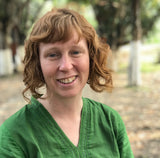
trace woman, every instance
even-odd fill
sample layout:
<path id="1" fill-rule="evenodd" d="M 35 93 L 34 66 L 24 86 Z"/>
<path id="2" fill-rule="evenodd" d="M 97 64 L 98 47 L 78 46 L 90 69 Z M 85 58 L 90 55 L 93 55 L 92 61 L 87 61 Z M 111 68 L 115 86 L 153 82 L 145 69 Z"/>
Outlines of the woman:
<path id="1" fill-rule="evenodd" d="M 106 62 L 110 51 L 109 46 L 99 39 L 94 29 L 84 18 L 76 12 L 68 9 L 53 9 L 37 21 L 33 27 L 30 35 L 25 43 L 24 72 L 24 82 L 26 86 L 23 94 L 27 99 L 26 92 L 30 90 L 32 97 L 28 105 L 23 108 L 4 122 L 0 129 L 0 152 L 1 158 L 11 157 L 22 158 L 54 158 L 52 157 L 66 158 L 132 158 L 133 156 L 130 145 L 123 122 L 117 112 L 106 105 L 100 103 L 86 98 L 82 98 L 82 91 L 87 82 L 92 89 L 98 92 L 112 89 L 112 78 L 110 70 L 106 66 Z M 45 86 L 45 90 L 42 94 L 39 89 Z"/>

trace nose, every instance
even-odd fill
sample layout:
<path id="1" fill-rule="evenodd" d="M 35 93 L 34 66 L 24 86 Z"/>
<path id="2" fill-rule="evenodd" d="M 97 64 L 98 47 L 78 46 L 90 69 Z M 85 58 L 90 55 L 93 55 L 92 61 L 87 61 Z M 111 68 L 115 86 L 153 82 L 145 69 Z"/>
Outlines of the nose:
<path id="1" fill-rule="evenodd" d="M 67 71 L 73 68 L 73 63 L 71 57 L 68 55 L 63 55 L 60 60 L 59 66 L 59 70 L 62 71 Z"/>

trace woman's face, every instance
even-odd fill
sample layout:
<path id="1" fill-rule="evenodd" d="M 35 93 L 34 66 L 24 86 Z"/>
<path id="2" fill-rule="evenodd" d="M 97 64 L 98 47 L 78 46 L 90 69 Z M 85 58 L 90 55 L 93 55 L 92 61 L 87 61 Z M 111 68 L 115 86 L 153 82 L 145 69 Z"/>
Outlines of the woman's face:
<path id="1" fill-rule="evenodd" d="M 80 39 L 78 43 L 77 44 L 78 38 L 78 34 L 74 30 L 72 36 L 68 41 L 64 43 L 60 42 L 52 43 L 41 43 L 39 48 L 40 52 L 40 62 L 43 74 L 49 95 L 52 95 L 56 97 L 73 97 L 79 95 L 81 95 L 82 90 L 86 83 L 88 79 L 89 73 L 89 54 L 86 40 L 83 38 Z"/>

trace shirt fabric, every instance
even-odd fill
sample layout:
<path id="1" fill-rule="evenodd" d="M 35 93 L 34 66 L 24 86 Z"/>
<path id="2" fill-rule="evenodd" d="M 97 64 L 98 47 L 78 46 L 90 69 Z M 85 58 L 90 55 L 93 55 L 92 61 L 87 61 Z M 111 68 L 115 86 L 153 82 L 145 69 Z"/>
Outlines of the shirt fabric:
<path id="1" fill-rule="evenodd" d="M 104 104 L 91 100 L 92 99 L 83 98 L 83 106 L 81 115 L 80 134 L 78 146 L 75 146 L 68 138 L 61 129 L 53 118 L 40 102 L 38 102 L 35 98 L 31 97 L 31 103 L 25 106 L 13 115 L 2 124 L 0 128 L 0 158 L 132 158 L 134 157 L 132 152 L 124 124 L 119 114 L 114 110 L 108 106 Z"/>

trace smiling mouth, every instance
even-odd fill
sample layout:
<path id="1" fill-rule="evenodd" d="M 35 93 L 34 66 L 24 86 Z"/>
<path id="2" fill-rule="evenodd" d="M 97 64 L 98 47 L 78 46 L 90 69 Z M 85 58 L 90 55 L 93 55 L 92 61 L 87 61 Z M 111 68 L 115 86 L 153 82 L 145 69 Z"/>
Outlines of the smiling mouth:
<path id="1" fill-rule="evenodd" d="M 68 84 L 74 82 L 72 81 L 76 81 L 74 80 L 78 77 L 76 76 L 72 77 L 63 79 L 58 79 L 59 82 L 64 84 Z"/>

